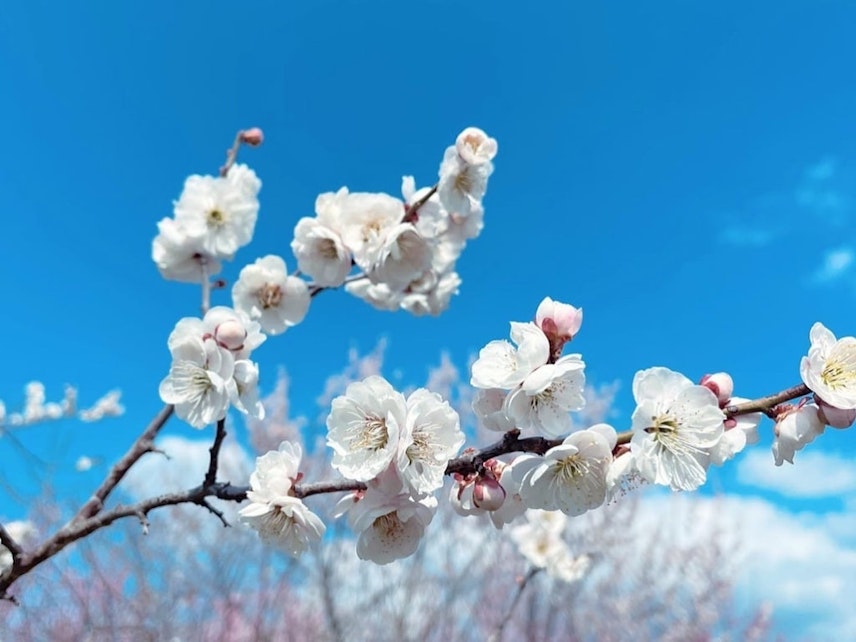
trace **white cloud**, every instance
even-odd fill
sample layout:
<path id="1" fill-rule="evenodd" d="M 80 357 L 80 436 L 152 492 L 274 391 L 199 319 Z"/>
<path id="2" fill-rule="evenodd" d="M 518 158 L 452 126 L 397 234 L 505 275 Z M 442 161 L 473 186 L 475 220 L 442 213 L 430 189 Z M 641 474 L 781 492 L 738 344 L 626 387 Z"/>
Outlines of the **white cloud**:
<path id="1" fill-rule="evenodd" d="M 850 273 L 854 265 L 854 259 L 856 259 L 856 254 L 852 248 L 848 247 L 842 247 L 837 249 L 829 250 L 825 255 L 823 263 L 814 273 L 811 279 L 812 283 L 819 284 L 825 284 L 837 281 L 844 276 Z"/>
<path id="2" fill-rule="evenodd" d="M 735 586 L 737 603 L 749 604 L 767 602 L 773 605 L 774 626 L 795 639 L 829 640 L 856 639 L 856 612 L 852 607 L 852 597 L 856 592 L 856 542 L 853 538 L 852 513 L 792 513 L 779 504 L 759 498 L 740 496 L 709 497 L 686 495 L 680 498 L 646 497 L 640 504 L 639 525 L 671 523 L 678 525 L 687 523 L 680 515 L 692 514 L 693 533 L 674 531 L 675 537 L 689 537 L 703 529 L 714 529 L 735 534 L 740 540 L 738 557 L 740 564 Z M 850 522 L 850 537 L 841 532 L 840 521 Z"/>
<path id="3" fill-rule="evenodd" d="M 853 459 L 819 451 L 805 451 L 797 454 L 794 465 L 785 464 L 780 467 L 774 466 L 772 455 L 766 450 L 753 450 L 742 457 L 737 465 L 737 478 L 743 484 L 773 491 L 789 497 L 808 498 L 838 496 L 849 493 L 856 493 L 856 463 Z"/>

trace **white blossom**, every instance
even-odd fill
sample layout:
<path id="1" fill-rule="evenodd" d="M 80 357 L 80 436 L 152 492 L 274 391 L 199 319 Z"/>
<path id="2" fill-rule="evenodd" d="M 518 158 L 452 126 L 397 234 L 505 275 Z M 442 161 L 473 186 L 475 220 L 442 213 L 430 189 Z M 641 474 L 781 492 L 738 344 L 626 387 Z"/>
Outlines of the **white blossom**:
<path id="1" fill-rule="evenodd" d="M 627 450 L 614 458 L 609 467 L 607 475 L 607 503 L 613 503 L 640 487 L 649 483 L 643 478 L 636 465 L 636 459 L 633 453 Z"/>
<path id="2" fill-rule="evenodd" d="M 221 259 L 231 259 L 237 250 L 251 240 L 256 222 L 259 206 L 257 195 L 260 183 L 253 172 L 244 166 L 234 165 L 226 177 L 192 175 L 186 179 L 183 191 L 174 207 L 175 221 L 193 237 L 201 237 L 203 250 L 206 255 Z"/>
<path id="3" fill-rule="evenodd" d="M 347 387 L 345 394 L 334 399 L 327 421 L 328 432 L 326 444 L 334 450 L 332 466 L 348 479 L 367 481 L 375 477 L 388 467 L 398 453 L 400 436 L 405 427 L 407 408 L 404 397 L 380 376 L 374 375 L 361 381 L 352 383 Z"/>
<path id="4" fill-rule="evenodd" d="M 486 191 L 488 178 L 493 170 L 493 164 L 488 161 L 477 165 L 469 164 L 460 157 L 455 146 L 449 146 L 446 151 L 440 167 L 437 193 L 441 204 L 446 211 L 466 218 L 478 206 Z"/>
<path id="5" fill-rule="evenodd" d="M 583 394 L 585 384 L 584 369 L 585 365 L 578 354 L 560 358 L 556 363 L 543 365 L 537 368 L 526 377 L 520 386 L 509 394 L 505 401 L 504 412 L 519 429 L 533 429 L 551 437 L 557 437 L 569 431 L 573 426 L 568 412 L 583 409 L 585 402 Z"/>
<path id="6" fill-rule="evenodd" d="M 292 556 L 297 557 L 322 538 L 326 528 L 318 516 L 312 512 L 294 495 L 293 486 L 300 476 L 298 470 L 302 453 L 301 446 L 284 441 L 277 451 L 271 451 L 256 459 L 256 467 L 250 478 L 250 489 L 246 496 L 251 501 L 238 512 L 242 521 L 259 532 L 260 537 L 265 541 L 282 549 Z"/>
<path id="7" fill-rule="evenodd" d="M 254 264 L 246 266 L 241 270 L 239 279 L 232 288 L 232 295 L 235 309 L 242 311 L 251 319 L 259 322 L 262 331 L 269 334 L 278 334 L 299 323 L 303 320 L 309 308 L 310 298 L 306 282 L 299 278 L 288 275 L 285 262 L 280 256 L 269 255 L 256 260 Z"/>
<path id="8" fill-rule="evenodd" d="M 801 377 L 806 386 L 825 402 L 831 406 L 844 410 L 856 409 L 856 338 L 850 336 L 839 339 L 820 322 L 813 324 L 810 333 L 811 346 L 808 355 L 802 358 L 800 366 Z"/>
<path id="9" fill-rule="evenodd" d="M 398 310 L 405 296 L 403 293 L 393 291 L 385 284 L 374 284 L 367 278 L 363 278 L 346 284 L 344 289 L 349 293 L 365 301 L 377 309 L 387 311 L 394 311 Z"/>
<path id="10" fill-rule="evenodd" d="M 501 340 L 490 341 L 479 353 L 479 357 L 473 364 L 471 370 L 471 385 L 477 388 L 497 388 L 511 390 L 523 382 L 529 374 L 539 367 L 547 363 L 549 356 L 549 342 L 542 330 L 532 323 L 511 322 L 511 337 L 517 348 L 507 341 Z"/>
<path id="11" fill-rule="evenodd" d="M 152 258 L 164 279 L 182 282 L 201 283 L 203 279 L 218 274 L 221 270 L 221 262 L 213 256 L 207 254 L 204 246 L 205 234 L 199 230 L 192 234 L 172 218 L 164 218 L 158 224 L 159 233 L 154 239 L 152 245 Z"/>
<path id="12" fill-rule="evenodd" d="M 607 475 L 612 459 L 611 453 L 616 441 L 616 433 L 609 425 L 601 424 L 590 429 L 576 432 L 570 435 L 558 446 L 552 448 L 542 457 L 535 455 L 524 455 L 514 462 L 515 476 L 521 479 L 520 496 L 526 507 L 561 511 L 571 516 L 580 515 L 603 504 L 607 495 Z"/>
<path id="13" fill-rule="evenodd" d="M 749 444 L 754 444 L 759 441 L 758 426 L 763 416 L 760 412 L 741 415 L 725 420 L 723 434 L 718 443 L 709 450 L 710 462 L 715 465 L 721 465 L 726 461 L 731 459 Z M 728 397 L 729 405 L 743 403 L 750 400 L 738 397 Z"/>
<path id="14" fill-rule="evenodd" d="M 472 408 L 480 423 L 485 429 L 501 432 L 506 432 L 515 428 L 515 424 L 504 412 L 504 402 L 509 393 L 505 390 L 496 388 L 477 389 L 472 402 Z"/>
<path id="15" fill-rule="evenodd" d="M 384 564 L 412 555 L 418 547 L 426 528 L 432 519 L 438 503 L 434 497 L 415 498 L 405 489 L 395 468 L 391 467 L 378 478 L 369 482 L 366 491 L 348 494 L 337 505 L 333 513 L 337 516 L 347 513 L 350 526 L 358 534 L 357 549 L 358 558 Z"/>
<path id="16" fill-rule="evenodd" d="M 725 416 L 719 408 L 716 396 L 706 387 L 695 385 L 683 375 L 660 366 L 637 372 L 633 384 L 633 392 L 637 405 L 632 417 L 633 436 L 630 445 L 639 472 L 649 482 L 669 486 L 674 490 L 694 490 L 704 483 L 709 459 L 708 450 L 717 444 L 722 435 Z"/>
<path id="17" fill-rule="evenodd" d="M 161 399 L 166 403 L 174 405 L 176 414 L 195 428 L 200 428 L 224 418 L 231 402 L 237 395 L 237 387 L 233 377 L 235 360 L 231 352 L 221 349 L 211 338 L 203 340 L 199 337 L 187 337 L 179 342 L 171 342 L 170 349 L 174 359 L 168 375 L 160 384 L 159 391 Z"/>
<path id="18" fill-rule="evenodd" d="M 419 280 L 412 282 L 407 290 L 401 297 L 399 307 L 417 316 L 429 315 L 436 316 L 447 310 L 452 296 L 458 293 L 458 288 L 462 282 L 457 272 L 450 272 L 439 275 L 431 270 L 427 270 Z"/>
<path id="19" fill-rule="evenodd" d="M 781 466 L 785 460 L 792 464 L 795 452 L 800 450 L 810 443 L 819 435 L 823 433 L 825 426 L 819 414 L 819 407 L 813 403 L 804 403 L 796 406 L 780 414 L 777 419 L 774 430 L 775 437 L 772 449 L 776 466 Z"/>
<path id="20" fill-rule="evenodd" d="M 373 257 L 372 265 L 364 267 L 373 283 L 384 283 L 392 290 L 403 290 L 412 281 L 420 277 L 424 271 L 430 267 L 432 256 L 430 247 L 427 242 L 417 231 L 413 224 L 403 223 L 387 229 Z"/>
<path id="21" fill-rule="evenodd" d="M 352 267 L 352 255 L 337 232 L 321 223 L 317 218 L 300 218 L 295 228 L 291 248 L 297 260 L 300 271 L 310 276 L 317 285 L 325 287 L 337 287 L 343 284 Z"/>
<path id="22" fill-rule="evenodd" d="M 496 140 L 487 136 L 484 131 L 476 127 L 466 127 L 458 136 L 456 140 L 456 150 L 460 157 L 468 164 L 477 165 L 490 162 L 496 156 L 498 149 L 498 145 Z"/>
<path id="23" fill-rule="evenodd" d="M 243 413 L 259 420 L 264 419 L 265 409 L 259 397 L 258 385 L 259 379 L 259 369 L 257 364 L 247 359 L 243 359 L 235 362 L 233 375 L 236 386 L 236 398 L 232 400 L 236 408 Z"/>
<path id="24" fill-rule="evenodd" d="M 342 206 L 342 227 L 341 234 L 345 244 L 352 253 L 356 264 L 367 273 L 371 270 L 384 246 L 388 232 L 402 222 L 405 213 L 404 202 L 385 193 L 350 193 Z"/>
<path id="25" fill-rule="evenodd" d="M 455 456 L 465 441 L 465 437 L 461 429 L 457 412 L 436 393 L 420 388 L 409 395 L 406 401 L 407 412 L 404 429 L 400 435 L 401 441 L 396 460 L 396 466 L 404 482 L 417 494 L 430 493 L 442 487 L 445 469 L 450 459 Z"/>

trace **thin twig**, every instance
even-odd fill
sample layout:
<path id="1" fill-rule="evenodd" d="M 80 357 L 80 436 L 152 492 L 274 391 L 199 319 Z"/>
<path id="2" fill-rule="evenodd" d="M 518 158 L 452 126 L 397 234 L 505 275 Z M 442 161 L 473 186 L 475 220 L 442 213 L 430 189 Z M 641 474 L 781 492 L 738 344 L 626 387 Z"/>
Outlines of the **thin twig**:
<path id="1" fill-rule="evenodd" d="M 107 476 L 99 487 L 81 508 L 72 520 L 72 522 L 90 518 L 101 510 L 107 497 L 119 483 L 128 471 L 145 453 L 150 452 L 154 449 L 154 439 L 175 410 L 172 405 L 166 405 L 155 417 L 122 458 L 112 467 Z"/>
<path id="2" fill-rule="evenodd" d="M 211 486 L 215 484 L 216 480 L 219 456 L 219 452 L 226 434 L 225 425 L 225 418 L 217 421 L 215 438 L 213 444 L 209 450 L 210 456 L 208 469 L 204 478 L 203 486 Z"/>
<path id="3" fill-rule="evenodd" d="M 488 638 L 490 642 L 501 642 L 505 628 L 510 621 L 514 611 L 521 598 L 526 587 L 535 575 L 544 569 L 533 567 L 527 573 L 519 582 L 517 591 L 507 611 L 495 630 Z"/>
<path id="4" fill-rule="evenodd" d="M 243 141 L 244 130 L 239 130 L 236 135 L 232 146 L 227 150 L 226 161 L 223 166 L 220 167 L 219 174 L 221 177 L 225 177 L 231 168 L 236 162 L 239 150 Z"/>

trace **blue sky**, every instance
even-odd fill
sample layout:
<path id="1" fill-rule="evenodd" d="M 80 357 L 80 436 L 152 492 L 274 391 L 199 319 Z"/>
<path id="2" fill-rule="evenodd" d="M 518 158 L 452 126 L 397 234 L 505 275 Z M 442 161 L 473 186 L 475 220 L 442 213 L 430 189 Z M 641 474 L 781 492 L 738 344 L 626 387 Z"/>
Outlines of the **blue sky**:
<path id="1" fill-rule="evenodd" d="M 584 354 L 593 383 L 620 380 L 618 428 L 633 410 L 629 384 L 636 370 L 662 364 L 696 378 L 708 371 L 729 370 L 742 396 L 757 396 L 795 384 L 811 324 L 819 319 L 839 335 L 853 335 L 856 294 L 856 87 L 853 83 L 855 5 L 844 2 L 709 2 L 509 3 L 493 1 L 315 2 L 307 3 L 211 3 L 15 2 L 0 13 L 0 122 L 4 123 L 0 173 L 5 225 L 0 241 L 5 337 L 0 396 L 13 410 L 28 380 L 45 381 L 49 398 L 59 398 L 66 381 L 79 387 L 84 406 L 111 388 L 121 387 L 128 412 L 121 420 L 88 427 L 70 423 L 30 429 L 20 437 L 63 470 L 81 453 L 114 458 L 160 405 L 156 387 L 170 365 L 165 340 L 178 317 L 196 314 L 199 294 L 194 287 L 162 281 L 150 259 L 150 242 L 189 173 L 215 173 L 237 128 L 258 125 L 266 131 L 265 145 L 241 154 L 264 181 L 255 239 L 222 274 L 232 282 L 243 265 L 269 253 L 281 253 L 293 268 L 288 248 L 296 219 L 312 214 L 316 194 L 346 185 L 353 190 L 399 193 L 401 175 L 414 174 L 418 185 L 432 185 L 444 149 L 464 126 L 479 125 L 500 142 L 486 201 L 486 228 L 458 262 L 463 284 L 449 311 L 438 319 L 381 313 L 341 293 L 325 293 L 314 301 L 305 323 L 257 350 L 264 384 L 273 385 L 278 364 L 289 369 L 293 402 L 309 411 L 327 375 L 343 366 L 349 346 L 369 350 L 382 335 L 390 340 L 385 362 L 408 382 L 421 381 L 444 348 L 462 365 L 490 339 L 506 337 L 509 320 L 527 320 L 545 294 L 584 307 L 586 320 L 575 347 Z M 792 515 L 837 515 L 856 505 L 856 484 L 791 501 L 782 477 L 764 480 L 735 463 L 712 479 L 711 488 L 764 499 Z M 810 447 L 852 468 L 853 434 L 836 431 Z M 0 443 L 7 477 L 21 466 L 15 449 Z M 2 498 L 0 513 L 16 517 L 23 507 Z"/>

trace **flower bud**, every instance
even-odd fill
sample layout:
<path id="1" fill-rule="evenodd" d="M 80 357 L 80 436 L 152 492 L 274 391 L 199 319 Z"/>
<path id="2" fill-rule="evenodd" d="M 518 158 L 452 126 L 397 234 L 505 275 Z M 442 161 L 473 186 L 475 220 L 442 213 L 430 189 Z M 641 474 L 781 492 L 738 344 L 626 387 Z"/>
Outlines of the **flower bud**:
<path id="1" fill-rule="evenodd" d="M 458 154 L 467 164 L 476 165 L 487 163 L 494 158 L 497 152 L 497 142 L 495 139 L 488 137 L 484 131 L 475 127 L 467 127 L 458 136 L 456 140 L 456 150 Z"/>
<path id="2" fill-rule="evenodd" d="M 492 477 L 481 477 L 475 482 L 473 492 L 473 504 L 479 508 L 490 511 L 495 511 L 501 507 L 505 501 L 506 493 L 505 489 L 500 485 L 498 481 Z"/>
<path id="3" fill-rule="evenodd" d="M 243 348 L 244 342 L 247 336 L 247 332 L 242 323 L 236 320 L 228 320 L 216 326 L 214 333 L 214 340 L 221 346 L 231 351 L 237 351 Z"/>
<path id="4" fill-rule="evenodd" d="M 257 127 L 242 131 L 240 135 L 241 142 L 254 147 L 261 145 L 264 138 L 262 130 Z"/>
<path id="5" fill-rule="evenodd" d="M 550 339 L 554 337 L 566 341 L 571 340 L 579 331 L 583 317 L 583 311 L 571 305 L 554 301 L 548 296 L 538 306 L 536 313 L 536 323 Z"/>
<path id="6" fill-rule="evenodd" d="M 815 400 L 819 408 L 818 413 L 819 418 L 827 425 L 834 428 L 842 429 L 850 427 L 856 420 L 856 409 L 840 409 L 829 405 L 815 394 Z"/>
<path id="7" fill-rule="evenodd" d="M 732 397 L 734 388 L 733 380 L 730 375 L 724 372 L 703 375 L 699 384 L 711 390 L 717 398 L 720 407 L 724 407 Z"/>

